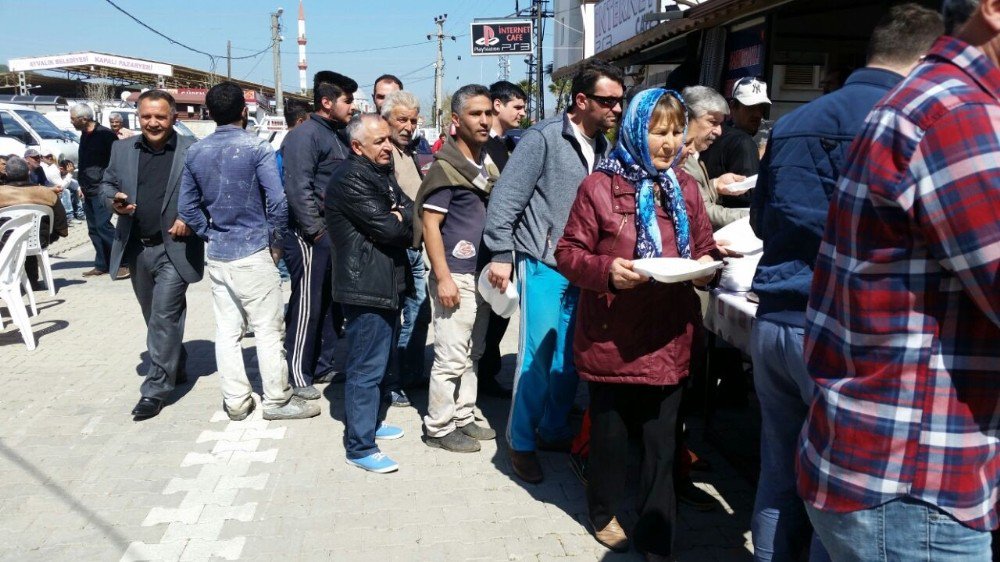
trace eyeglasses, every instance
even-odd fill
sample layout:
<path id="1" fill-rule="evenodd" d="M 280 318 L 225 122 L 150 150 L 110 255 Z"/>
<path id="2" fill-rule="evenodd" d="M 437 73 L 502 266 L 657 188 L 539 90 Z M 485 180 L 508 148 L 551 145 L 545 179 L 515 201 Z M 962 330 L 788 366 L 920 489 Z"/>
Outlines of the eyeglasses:
<path id="1" fill-rule="evenodd" d="M 604 96 L 586 95 L 586 97 L 594 101 L 606 109 L 611 109 L 618 105 L 624 105 L 624 97 Z"/>

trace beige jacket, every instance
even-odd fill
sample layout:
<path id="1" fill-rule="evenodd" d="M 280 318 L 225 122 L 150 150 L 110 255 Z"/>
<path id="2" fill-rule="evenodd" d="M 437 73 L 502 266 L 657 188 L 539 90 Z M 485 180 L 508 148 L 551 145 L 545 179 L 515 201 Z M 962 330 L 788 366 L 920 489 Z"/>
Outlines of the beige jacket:
<path id="1" fill-rule="evenodd" d="M 703 163 L 694 156 L 688 157 L 682 168 L 696 180 L 713 230 L 717 230 L 748 215 L 750 209 L 740 208 L 728 208 L 718 203 L 719 194 L 712 184 Z"/>

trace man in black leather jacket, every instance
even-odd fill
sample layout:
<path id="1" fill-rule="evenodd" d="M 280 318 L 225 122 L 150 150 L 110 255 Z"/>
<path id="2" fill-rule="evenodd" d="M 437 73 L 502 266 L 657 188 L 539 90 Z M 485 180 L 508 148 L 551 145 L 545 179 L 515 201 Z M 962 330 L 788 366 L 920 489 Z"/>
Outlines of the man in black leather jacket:
<path id="1" fill-rule="evenodd" d="M 406 250 L 412 242 L 413 202 L 401 189 L 395 179 L 391 163 L 392 146 L 388 124 L 378 115 L 366 114 L 354 118 L 348 125 L 352 155 L 333 172 L 325 197 L 325 217 L 328 234 L 334 246 L 333 281 L 333 300 L 341 304 L 345 318 L 348 355 L 346 365 L 345 406 L 346 454 L 348 463 L 373 472 L 384 473 L 398 470 L 398 465 L 378 449 L 375 439 L 395 439 L 403 436 L 402 429 L 380 423 L 389 395 L 384 391 L 383 383 L 395 341 L 400 315 L 399 308 L 406 293 L 412 292 L 412 282 Z"/>

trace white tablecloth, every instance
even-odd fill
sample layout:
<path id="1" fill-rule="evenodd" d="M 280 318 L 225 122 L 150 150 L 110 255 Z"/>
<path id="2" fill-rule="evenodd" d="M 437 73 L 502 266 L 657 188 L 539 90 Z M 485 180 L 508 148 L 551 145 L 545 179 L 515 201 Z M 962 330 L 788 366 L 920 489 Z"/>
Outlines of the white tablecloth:
<path id="1" fill-rule="evenodd" d="M 746 299 L 746 293 L 738 293 L 730 292 L 720 289 L 713 289 L 710 293 L 704 323 L 706 329 L 747 355 L 750 355 L 750 336 L 758 305 Z"/>

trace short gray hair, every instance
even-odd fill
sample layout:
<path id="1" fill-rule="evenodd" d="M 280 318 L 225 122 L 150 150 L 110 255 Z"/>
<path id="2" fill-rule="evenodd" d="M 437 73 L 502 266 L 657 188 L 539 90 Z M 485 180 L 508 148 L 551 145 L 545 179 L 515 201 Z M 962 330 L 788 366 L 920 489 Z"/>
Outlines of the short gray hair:
<path id="1" fill-rule="evenodd" d="M 458 89 L 453 95 L 451 101 L 451 113 L 460 115 L 468 100 L 474 97 L 483 96 L 492 100 L 489 89 L 482 85 L 478 84 L 468 84 Z"/>
<path id="2" fill-rule="evenodd" d="M 74 118 L 83 117 L 90 121 L 94 121 L 94 111 L 90 106 L 86 104 L 81 103 L 75 105 L 70 108 L 70 115 Z"/>
<path id="3" fill-rule="evenodd" d="M 365 127 L 368 122 L 373 120 L 384 121 L 381 116 L 371 113 L 365 113 L 363 114 L 359 114 L 353 117 L 346 126 L 346 130 L 351 140 L 357 140 L 360 142 L 365 132 Z"/>
<path id="4" fill-rule="evenodd" d="M 697 85 L 687 87 L 682 91 L 682 95 L 687 106 L 690 118 L 698 118 L 710 112 L 717 112 L 725 115 L 729 115 L 729 106 L 724 97 L 715 90 L 709 87 Z"/>
<path id="5" fill-rule="evenodd" d="M 7 169 L 6 173 L 8 182 L 24 182 L 28 180 L 29 172 L 29 168 L 27 162 L 21 157 L 14 155 L 12 155 L 7 158 Z"/>
<path id="6" fill-rule="evenodd" d="M 399 90 L 389 94 L 385 99 L 382 106 L 381 112 L 382 118 L 389 119 L 391 113 L 394 108 L 399 107 L 409 110 L 416 110 L 419 114 L 420 106 L 419 99 L 412 93 L 407 91 Z"/>
<path id="7" fill-rule="evenodd" d="M 941 13 L 944 19 L 945 29 L 945 33 L 952 36 L 956 31 L 970 19 L 973 13 L 980 6 L 980 0 L 944 0 L 941 9 Z"/>

